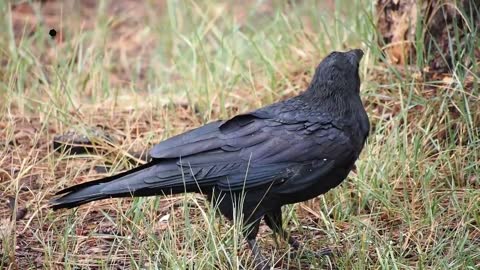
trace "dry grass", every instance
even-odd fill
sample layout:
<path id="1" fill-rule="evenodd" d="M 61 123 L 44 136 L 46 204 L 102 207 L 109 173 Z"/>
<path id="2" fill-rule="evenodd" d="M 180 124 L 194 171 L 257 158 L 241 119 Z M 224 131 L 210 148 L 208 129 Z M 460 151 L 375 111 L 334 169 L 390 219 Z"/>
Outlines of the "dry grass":
<path id="1" fill-rule="evenodd" d="M 354 173 L 338 188 L 311 201 L 284 208 L 287 223 L 293 234 L 305 243 L 306 253 L 300 258 L 293 258 L 284 243 L 276 245 L 265 226 L 261 227 L 260 240 L 266 254 L 272 254 L 282 268 L 397 269 L 475 269 L 480 267 L 480 119 L 479 62 L 469 67 L 460 66 L 449 74 L 426 72 L 417 67 L 394 67 L 382 62 L 377 46 L 371 43 L 375 36 L 369 2 L 327 1 L 323 5 L 306 0 L 288 4 L 278 1 L 237 3 L 159 1 L 49 1 L 18 4 L 0 3 L 0 28 L 10 30 L 0 33 L 0 91 L 3 101 L 0 105 L 0 190 L 5 203 L 0 204 L 0 267 L 9 269 L 28 268 L 77 268 L 247 269 L 251 262 L 238 228 L 224 221 L 201 196 L 185 195 L 170 197 L 107 200 L 88 204 L 76 210 L 53 212 L 47 208 L 47 200 L 60 188 L 105 176 L 95 170 L 96 166 L 110 165 L 112 173 L 135 166 L 127 159 L 128 152 L 145 150 L 158 141 L 214 119 L 228 117 L 295 94 L 305 88 L 316 64 L 328 51 L 361 46 L 366 52 L 361 69 L 363 99 L 373 125 L 370 138 Z M 104 155 L 88 154 L 77 156 L 55 153 L 51 148 L 53 137 L 72 129 L 82 133 L 90 127 L 103 128 L 116 139 L 113 144 L 102 144 Z M 336 256 L 318 259 L 307 252 L 326 246 L 335 247 Z M 59 32 L 53 41 L 47 34 L 52 27 Z"/>

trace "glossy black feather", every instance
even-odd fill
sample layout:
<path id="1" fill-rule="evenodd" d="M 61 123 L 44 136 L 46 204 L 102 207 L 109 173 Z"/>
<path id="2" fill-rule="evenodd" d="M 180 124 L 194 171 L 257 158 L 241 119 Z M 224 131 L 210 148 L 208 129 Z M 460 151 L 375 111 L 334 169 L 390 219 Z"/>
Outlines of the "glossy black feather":
<path id="1" fill-rule="evenodd" d="M 270 215 L 269 222 L 276 222 L 281 205 L 304 201 L 324 193 L 341 183 L 352 169 L 363 147 L 369 131 L 369 122 L 359 96 L 360 80 L 358 73 L 358 66 L 362 53 L 356 49 L 345 53 L 335 52 L 324 59 L 317 68 L 311 83 L 305 92 L 293 98 L 264 107 L 249 113 L 238 115 L 226 121 L 216 121 L 166 140 L 153 147 L 150 152 L 151 162 L 138 168 L 117 175 L 71 187 L 56 193 L 62 195 L 50 202 L 55 209 L 73 207 L 90 201 L 112 197 L 161 195 L 185 192 L 200 192 L 217 201 L 221 212 L 232 220 L 236 203 L 242 202 L 240 206 L 246 223 L 257 223 L 263 215 Z M 248 237 L 256 237 L 255 227 Z"/>

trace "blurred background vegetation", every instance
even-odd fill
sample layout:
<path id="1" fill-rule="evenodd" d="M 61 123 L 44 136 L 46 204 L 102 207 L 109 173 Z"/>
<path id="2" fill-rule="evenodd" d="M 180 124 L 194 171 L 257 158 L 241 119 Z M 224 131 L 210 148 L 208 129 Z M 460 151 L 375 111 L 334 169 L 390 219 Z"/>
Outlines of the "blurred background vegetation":
<path id="1" fill-rule="evenodd" d="M 264 225 L 261 229 L 260 240 L 280 269 L 478 269 L 480 265 L 480 93 L 478 83 L 480 75 L 479 1 L 335 0 L 262 1 L 82 0 L 0 1 L 0 205 L 0 268 L 93 269 L 248 269 L 252 262 L 237 227 L 221 221 L 211 205 L 200 196 L 190 194 L 172 197 L 108 200 L 89 204 L 78 209 L 53 213 L 46 204 L 54 192 L 68 185 L 91 180 L 132 167 L 141 162 L 142 152 L 160 140 L 219 118 L 226 118 L 297 94 L 307 86 L 316 65 L 332 50 L 363 49 L 365 53 L 360 70 L 362 81 L 361 95 L 372 123 L 371 136 L 355 170 L 340 187 L 313 200 L 283 209 L 289 227 L 295 237 L 306 243 L 304 256 L 293 257 L 287 245 L 273 240 Z M 96 150 L 77 155 L 54 151 L 52 143 L 56 136 L 70 133 L 81 134 L 96 145 Z M 318 258 L 307 252 L 327 246 L 335 249 L 335 256 Z"/>

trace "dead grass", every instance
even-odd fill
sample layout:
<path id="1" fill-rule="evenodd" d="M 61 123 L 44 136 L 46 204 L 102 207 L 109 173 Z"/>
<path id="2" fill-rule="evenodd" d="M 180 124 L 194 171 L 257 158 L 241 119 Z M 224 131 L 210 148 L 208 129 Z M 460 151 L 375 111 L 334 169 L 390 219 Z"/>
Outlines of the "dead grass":
<path id="1" fill-rule="evenodd" d="M 0 92 L 4 101 L 0 106 L 0 188 L 3 201 L 0 205 L 0 264 L 2 268 L 92 269 L 117 268 L 211 269 L 248 268 L 249 256 L 236 226 L 232 226 L 216 214 L 209 202 L 196 195 L 152 198 L 106 200 L 85 205 L 76 210 L 53 212 L 47 208 L 47 202 L 54 192 L 66 186 L 99 178 L 105 175 L 96 172 L 95 166 L 112 165 L 111 173 L 134 167 L 125 157 L 129 151 L 145 150 L 160 140 L 218 118 L 225 118 L 295 94 L 305 88 L 319 59 L 329 50 L 363 46 L 367 53 L 361 70 L 363 99 L 373 126 L 369 141 L 355 172 L 338 188 L 313 200 L 283 209 L 290 231 L 306 245 L 306 255 L 300 259 L 292 258 L 285 244 L 276 245 L 265 226 L 261 228 L 260 238 L 265 254 L 272 253 L 279 266 L 290 269 L 325 268 L 348 269 L 392 268 L 401 269 L 474 269 L 480 266 L 480 178 L 480 164 L 478 66 L 447 74 L 391 66 L 379 61 L 374 45 L 367 45 L 374 32 L 355 16 L 367 18 L 369 7 L 363 2 L 354 2 L 358 9 L 350 15 L 347 3 L 339 1 L 335 9 L 336 20 L 348 20 L 344 25 L 321 12 L 312 12 L 312 6 L 320 10 L 325 7 L 304 0 L 290 5 L 267 1 L 259 6 L 252 0 L 246 4 L 213 2 L 181 4 L 167 1 L 107 1 L 96 4 L 92 1 L 45 1 L 45 3 L 1 4 L 2 23 L 11 33 L 3 33 L 0 52 Z M 107 153 L 70 156 L 52 151 L 52 138 L 71 129 L 82 132 L 89 127 L 102 127 L 117 140 L 111 145 L 102 145 Z M 318 259 L 307 252 L 326 246 L 335 247 L 337 256 Z M 60 32 L 54 41 L 47 36 L 51 27 Z"/>

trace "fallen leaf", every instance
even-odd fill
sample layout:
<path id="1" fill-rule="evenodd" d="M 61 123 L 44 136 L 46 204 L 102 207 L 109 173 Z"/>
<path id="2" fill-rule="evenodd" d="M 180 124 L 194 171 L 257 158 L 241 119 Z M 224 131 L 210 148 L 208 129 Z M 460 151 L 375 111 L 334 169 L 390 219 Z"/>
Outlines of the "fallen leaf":
<path id="1" fill-rule="evenodd" d="M 452 78 L 454 77 L 446 76 L 442 79 L 442 83 L 443 82 L 448 85 L 449 85 L 453 84 L 455 80 Z"/>

